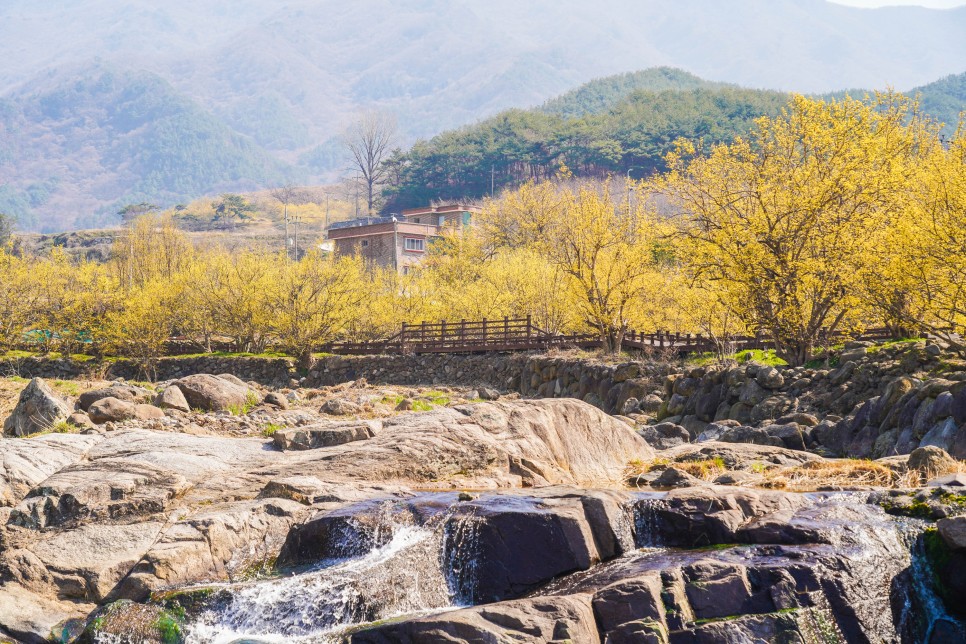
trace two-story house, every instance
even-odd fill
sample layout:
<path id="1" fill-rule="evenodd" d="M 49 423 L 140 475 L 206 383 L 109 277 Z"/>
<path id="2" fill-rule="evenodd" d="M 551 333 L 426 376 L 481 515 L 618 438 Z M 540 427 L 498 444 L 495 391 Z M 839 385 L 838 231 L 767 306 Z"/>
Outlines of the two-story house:
<path id="1" fill-rule="evenodd" d="M 473 213 L 479 212 L 479 207 L 460 204 L 449 204 L 405 210 L 400 214 L 383 217 L 366 217 L 333 224 L 327 230 L 327 239 L 333 242 L 335 255 L 357 254 L 376 265 L 390 267 L 401 273 L 407 273 L 409 268 L 421 262 L 433 238 L 440 237 L 447 228 L 459 230 L 471 224 Z"/>

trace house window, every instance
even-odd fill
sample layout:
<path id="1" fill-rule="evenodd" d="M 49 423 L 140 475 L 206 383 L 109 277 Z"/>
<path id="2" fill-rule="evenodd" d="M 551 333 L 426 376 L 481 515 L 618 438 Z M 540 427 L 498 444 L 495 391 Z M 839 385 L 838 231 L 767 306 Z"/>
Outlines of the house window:
<path id="1" fill-rule="evenodd" d="M 364 247 L 368 247 L 369 245 L 369 240 L 362 240 L 361 242 L 361 246 Z"/>
<path id="2" fill-rule="evenodd" d="M 404 241 L 404 248 L 406 251 L 419 252 L 425 252 L 425 243 L 424 239 L 418 238 L 411 238 L 407 237 Z"/>

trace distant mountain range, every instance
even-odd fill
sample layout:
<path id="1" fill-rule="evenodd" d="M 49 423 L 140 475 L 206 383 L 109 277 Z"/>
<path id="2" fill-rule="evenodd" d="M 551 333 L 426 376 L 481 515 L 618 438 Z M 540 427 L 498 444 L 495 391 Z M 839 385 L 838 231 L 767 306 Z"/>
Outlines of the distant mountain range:
<path id="1" fill-rule="evenodd" d="M 112 222 L 119 206 L 137 199 L 170 204 L 203 194 L 260 187 L 283 181 L 317 181 L 337 175 L 346 167 L 337 136 L 360 108 L 394 111 L 400 123 L 402 144 L 475 121 L 511 107 L 541 106 L 548 113 L 574 117 L 615 105 L 631 90 L 710 89 L 728 83 L 786 91 L 827 92 L 853 87 L 910 89 L 966 68 L 966 8 L 942 11 L 910 7 L 863 10 L 817 0 L 687 0 L 671 3 L 654 0 L 534 0 L 530 2 L 454 0 L 290 0 L 283 4 L 265 0 L 168 0 L 162 4 L 146 0 L 5 0 L 0 6 L 0 210 L 17 214 L 22 227 L 47 231 Z M 937 91 L 923 103 L 937 114 L 954 114 L 963 105 L 961 76 L 928 86 Z M 693 76 L 667 72 L 667 79 L 648 76 L 648 88 L 636 84 L 634 70 L 668 65 L 688 70 Z M 549 99 L 593 78 L 601 79 L 553 100 Z"/>

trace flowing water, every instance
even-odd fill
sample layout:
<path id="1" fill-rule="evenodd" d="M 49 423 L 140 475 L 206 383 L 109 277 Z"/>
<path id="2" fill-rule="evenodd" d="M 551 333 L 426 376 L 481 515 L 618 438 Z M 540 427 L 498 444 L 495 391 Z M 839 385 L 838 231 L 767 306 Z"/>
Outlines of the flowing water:
<path id="1" fill-rule="evenodd" d="M 216 586 L 215 598 L 203 612 L 193 615 L 185 629 L 186 641 L 195 644 L 223 644 L 245 642 L 322 644 L 341 641 L 347 629 L 370 622 L 406 615 L 411 616 L 471 605 L 480 561 L 476 516 L 447 509 L 451 499 L 438 498 L 436 514 L 421 516 L 390 501 L 358 523 L 354 516 L 327 553 L 333 557 L 289 576 Z M 910 567 L 896 581 L 904 604 L 894 617 L 903 642 L 927 642 L 934 631 L 966 633 L 946 611 L 934 588 L 934 577 L 922 548 L 922 522 L 901 520 L 857 526 L 840 525 L 848 533 L 856 555 L 883 551 L 874 546 L 886 544 L 885 551 L 912 552 Z M 636 494 L 633 517 L 635 544 L 627 544 L 625 557 L 659 561 L 663 556 L 676 560 L 690 553 L 664 548 L 657 509 L 665 493 Z M 865 505 L 865 494 L 807 494 L 816 510 L 830 506 Z M 608 566 L 603 566 L 557 580 L 539 592 L 552 594 L 556 585 L 564 588 L 607 572 Z M 822 513 L 822 521 L 835 520 L 835 513 Z"/>
<path id="2" fill-rule="evenodd" d="M 219 644 L 238 641 L 323 643 L 339 640 L 339 636 L 347 627 L 401 615 L 412 615 L 461 605 L 459 587 L 469 581 L 475 563 L 463 560 L 459 544 L 471 546 L 473 529 L 462 522 L 433 521 L 430 525 L 414 525 L 410 517 L 387 512 L 380 519 L 372 543 L 379 545 L 361 555 L 359 543 L 344 543 L 345 552 L 356 555 L 321 562 L 308 570 L 284 577 L 217 587 L 217 601 L 208 609 L 194 618 L 185 629 L 186 641 L 198 644 Z M 444 548 L 446 542 L 456 544 L 457 548 Z"/>

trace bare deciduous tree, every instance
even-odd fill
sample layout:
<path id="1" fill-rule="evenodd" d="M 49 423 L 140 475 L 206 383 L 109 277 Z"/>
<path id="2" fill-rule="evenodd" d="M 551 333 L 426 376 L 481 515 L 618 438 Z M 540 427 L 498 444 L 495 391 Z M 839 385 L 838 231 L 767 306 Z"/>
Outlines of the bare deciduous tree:
<path id="1" fill-rule="evenodd" d="M 367 111 L 360 116 L 347 130 L 343 138 L 353 166 L 359 171 L 366 191 L 368 213 L 372 214 L 374 207 L 376 186 L 385 178 L 386 168 L 382 162 L 389 156 L 396 134 L 397 128 L 395 117 L 385 112 Z"/>

